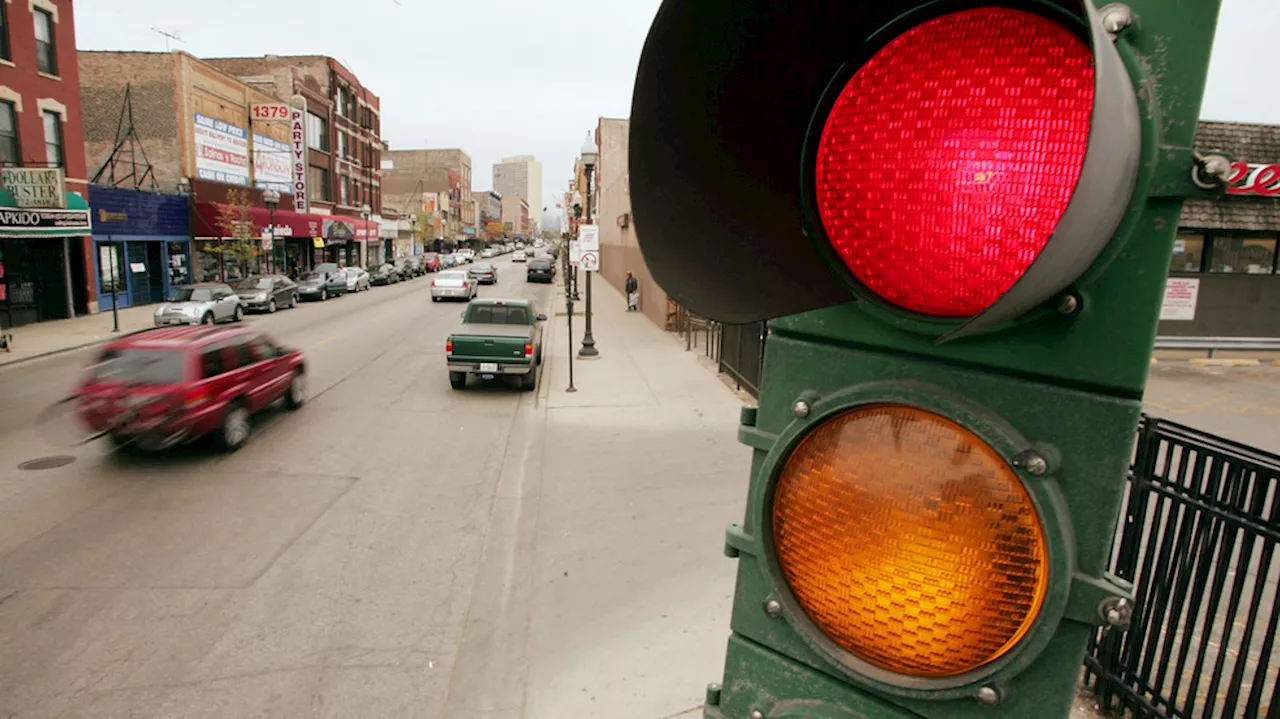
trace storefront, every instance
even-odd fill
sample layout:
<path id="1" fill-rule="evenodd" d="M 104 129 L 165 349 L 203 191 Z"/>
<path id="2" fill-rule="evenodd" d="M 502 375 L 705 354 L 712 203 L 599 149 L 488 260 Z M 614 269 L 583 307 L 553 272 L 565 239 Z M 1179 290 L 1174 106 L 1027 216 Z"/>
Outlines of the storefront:
<path id="1" fill-rule="evenodd" d="M 1158 335 L 1170 337 L 1227 337 L 1280 338 L 1280 275 L 1277 271 L 1277 246 L 1280 241 L 1280 153 L 1280 126 L 1202 122 L 1197 133 L 1197 148 L 1229 152 L 1237 160 L 1226 196 L 1215 200 L 1189 200 L 1185 202 L 1171 260 L 1170 272 Z"/>
<path id="2" fill-rule="evenodd" d="M 272 212 L 265 208 L 197 200 L 194 204 L 193 224 L 196 280 L 232 282 L 254 273 L 274 272 L 299 276 L 319 263 L 333 262 L 346 266 L 361 266 L 369 239 L 376 237 L 374 224 L 363 219 L 296 213 L 281 209 Z"/>
<path id="3" fill-rule="evenodd" d="M 63 319 L 89 313 L 94 301 L 88 280 L 88 235 L 92 232 L 88 204 L 79 194 L 66 192 L 61 168 L 5 168 L 0 175 L 0 273 L 0 330 L 53 319 Z"/>
<path id="4" fill-rule="evenodd" d="M 122 308 L 164 301 L 176 287 L 193 282 L 193 262 L 187 196 L 97 185 L 90 185 L 89 193 L 93 217 L 93 266 L 101 311 L 109 310 L 114 302 L 116 307 Z"/>

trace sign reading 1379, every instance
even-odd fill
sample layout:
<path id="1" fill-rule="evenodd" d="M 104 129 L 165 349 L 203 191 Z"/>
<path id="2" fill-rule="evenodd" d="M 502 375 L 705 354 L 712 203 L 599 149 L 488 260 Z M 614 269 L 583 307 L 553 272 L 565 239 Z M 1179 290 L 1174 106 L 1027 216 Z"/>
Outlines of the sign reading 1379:
<path id="1" fill-rule="evenodd" d="M 256 103 L 251 106 L 251 118 L 254 120 L 275 121 L 288 121 L 290 117 L 290 112 L 289 107 L 286 103 L 280 102 L 274 103 Z"/>

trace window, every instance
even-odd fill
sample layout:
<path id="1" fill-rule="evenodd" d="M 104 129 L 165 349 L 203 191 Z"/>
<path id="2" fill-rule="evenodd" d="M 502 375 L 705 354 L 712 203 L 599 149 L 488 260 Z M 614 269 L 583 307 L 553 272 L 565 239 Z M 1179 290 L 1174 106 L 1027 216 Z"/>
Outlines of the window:
<path id="1" fill-rule="evenodd" d="M 201 355 L 202 375 L 206 379 L 218 376 L 226 371 L 225 369 L 221 347 L 212 347 L 206 349 Z"/>
<path id="2" fill-rule="evenodd" d="M 1215 273 L 1270 274 L 1274 273 L 1277 241 L 1276 236 L 1249 236 L 1217 236 L 1213 238 L 1209 271 Z"/>
<path id="3" fill-rule="evenodd" d="M 327 168 L 312 165 L 309 166 L 308 181 L 309 189 L 313 197 L 322 201 L 331 201 L 332 197 L 329 181 L 329 172 Z"/>
<path id="4" fill-rule="evenodd" d="M 12 165 L 16 166 L 21 164 L 20 149 L 17 127 L 15 105 L 7 101 L 0 101 L 0 165 Z M 0 8 L 5 4 L 0 1 Z"/>
<path id="5" fill-rule="evenodd" d="M 349 204 L 350 180 L 349 178 L 344 176 L 341 181 L 339 203 L 345 205 Z"/>
<path id="6" fill-rule="evenodd" d="M 348 91 L 343 87 L 339 87 L 338 89 L 336 101 L 336 110 L 339 115 L 344 116 L 348 114 L 347 108 L 348 98 Z"/>
<path id="7" fill-rule="evenodd" d="M 102 294 L 113 294 L 125 291 L 123 265 L 123 257 L 118 244 L 100 244 L 98 248 L 99 258 L 99 283 Z"/>
<path id="8" fill-rule="evenodd" d="M 33 14 L 35 27 L 35 34 L 37 53 L 37 67 L 39 71 L 53 75 L 57 75 L 56 51 L 54 37 L 54 22 L 51 14 L 45 10 L 35 9 Z"/>
<path id="9" fill-rule="evenodd" d="M 340 130 L 337 134 L 337 153 L 339 157 L 346 158 L 348 155 L 348 137 L 346 133 Z"/>
<path id="10" fill-rule="evenodd" d="M 0 59 L 11 60 L 8 32 L 7 19 L 7 3 L 0 2 Z"/>
<path id="11" fill-rule="evenodd" d="M 44 111 L 42 115 L 44 130 L 46 154 L 46 159 L 50 166 L 63 166 L 65 159 L 63 149 L 62 126 L 60 113 L 52 111 Z"/>
<path id="12" fill-rule="evenodd" d="M 1179 232 L 1175 241 L 1170 266 L 1170 272 L 1200 272 L 1202 267 L 1204 243 L 1204 233 Z"/>
<path id="13" fill-rule="evenodd" d="M 307 133 L 308 147 L 327 152 L 329 148 L 328 121 L 326 119 L 309 112 L 307 114 Z"/>
<path id="14" fill-rule="evenodd" d="M 233 348 L 238 358 L 239 367 L 247 367 L 256 363 L 259 359 L 254 348 L 246 338 L 240 338 L 233 342 Z"/>

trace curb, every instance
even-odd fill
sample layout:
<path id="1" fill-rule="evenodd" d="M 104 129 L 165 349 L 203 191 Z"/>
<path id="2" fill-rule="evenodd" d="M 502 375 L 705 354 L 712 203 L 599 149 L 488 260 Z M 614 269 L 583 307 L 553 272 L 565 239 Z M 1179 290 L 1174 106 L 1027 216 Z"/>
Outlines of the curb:
<path id="1" fill-rule="evenodd" d="M 1202 367 L 1255 367 L 1261 364 L 1258 359 L 1213 358 L 1191 358 L 1186 361 L 1193 366 Z M 1277 360 L 1275 365 L 1280 367 L 1280 360 Z"/>
<path id="2" fill-rule="evenodd" d="M 81 344 L 72 346 L 64 347 L 10 360 L 4 362 L 0 362 L 0 372 L 10 366 L 21 364 L 32 361 L 68 353 L 84 349 L 105 343 L 110 341 L 115 338 L 104 338 Z"/>

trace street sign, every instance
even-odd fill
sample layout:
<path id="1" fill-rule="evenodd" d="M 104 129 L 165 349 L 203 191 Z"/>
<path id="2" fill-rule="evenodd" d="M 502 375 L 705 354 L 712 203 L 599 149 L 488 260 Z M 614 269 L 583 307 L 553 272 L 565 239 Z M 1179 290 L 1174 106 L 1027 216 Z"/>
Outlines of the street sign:
<path id="1" fill-rule="evenodd" d="M 857 717 L 864 719 L 1057 719 L 1069 716 L 1089 639 L 1124 632 L 1136 611 L 1133 586 L 1106 573 L 1161 308 L 1182 317 L 1192 310 L 1191 287 L 1164 289 L 1182 201 L 1225 195 L 1232 161 L 1194 143 L 1219 2 L 1063 0 L 926 0 L 775 3 L 768 0 L 664 0 L 643 48 L 630 115 L 631 196 L 646 266 L 673 302 L 706 318 L 736 325 L 768 319 L 757 405 L 743 410 L 738 438 L 754 450 L 743 521 L 726 530 L 724 549 L 738 564 L 724 679 L 707 691 L 706 719 Z M 1261 170 L 1250 186 L 1272 188 L 1271 174 Z"/>
<path id="2" fill-rule="evenodd" d="M 579 226 L 579 242 L 583 251 L 593 251 L 599 249 L 599 229 L 598 225 L 592 224 L 584 224 Z"/>
<path id="3" fill-rule="evenodd" d="M 599 270 L 600 259 L 598 250 L 593 251 L 584 251 L 581 256 L 580 265 L 583 270 L 589 272 L 595 272 Z"/>
<path id="4" fill-rule="evenodd" d="M 581 260 L 582 255 L 582 251 L 579 240 L 571 240 L 569 244 L 569 257 L 570 265 L 574 266 L 578 266 Z"/>

